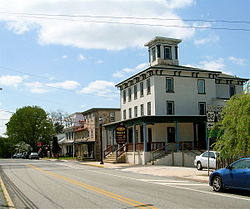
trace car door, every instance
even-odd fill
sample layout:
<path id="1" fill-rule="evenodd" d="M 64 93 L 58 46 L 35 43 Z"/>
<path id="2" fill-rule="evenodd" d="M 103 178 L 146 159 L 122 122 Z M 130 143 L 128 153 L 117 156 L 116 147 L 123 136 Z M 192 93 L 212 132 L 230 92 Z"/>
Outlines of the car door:
<path id="1" fill-rule="evenodd" d="M 246 189 L 246 188 L 250 189 L 250 160 L 243 159 L 243 160 L 236 161 L 235 163 L 231 164 L 227 170 L 224 174 L 224 178 L 223 179 L 225 186 L 233 188 L 237 188 Z"/>
<path id="2" fill-rule="evenodd" d="M 204 152 L 201 157 L 202 168 L 203 167 L 207 167 L 208 165 L 208 152 Z"/>
<path id="3" fill-rule="evenodd" d="M 210 152 L 209 155 L 209 167 L 212 168 L 216 168 L 216 157 L 214 152 Z"/>

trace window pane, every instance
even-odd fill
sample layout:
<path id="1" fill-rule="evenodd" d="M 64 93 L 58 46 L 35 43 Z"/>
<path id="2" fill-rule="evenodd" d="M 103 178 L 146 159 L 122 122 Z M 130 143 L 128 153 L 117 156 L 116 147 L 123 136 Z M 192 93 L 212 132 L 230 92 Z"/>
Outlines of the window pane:
<path id="1" fill-rule="evenodd" d="M 128 101 L 131 101 L 131 97 L 132 91 L 131 93 L 131 88 L 129 88 L 128 91 Z"/>
<path id="2" fill-rule="evenodd" d="M 126 101 L 126 90 L 124 90 L 123 93 L 123 103 L 127 102 Z"/>
<path id="3" fill-rule="evenodd" d="M 164 49 L 164 59 L 172 59 L 171 47 L 167 46 L 165 46 Z"/>
<path id="4" fill-rule="evenodd" d="M 157 45 L 157 58 L 160 58 L 161 54 L 160 49 L 160 45 Z"/>
<path id="5" fill-rule="evenodd" d="M 140 85 L 140 96 L 143 96 L 144 94 L 143 90 L 144 86 L 143 88 L 143 82 L 141 82 Z"/>
<path id="6" fill-rule="evenodd" d="M 234 85 L 230 85 L 229 88 L 230 97 L 233 97 L 231 96 L 235 95 L 235 86 Z"/>
<path id="7" fill-rule="evenodd" d="M 173 115 L 174 113 L 174 102 L 170 101 L 168 101 L 167 104 L 167 115 Z"/>
<path id="8" fill-rule="evenodd" d="M 150 79 L 147 79 L 147 94 L 150 94 L 151 93 L 150 84 Z"/>
<path id="9" fill-rule="evenodd" d="M 205 93 L 205 80 L 200 80 L 196 81 L 199 83 L 197 83 L 198 87 L 198 93 L 203 94 Z"/>
<path id="10" fill-rule="evenodd" d="M 206 115 L 206 103 L 201 102 L 200 104 L 199 102 L 199 114 L 202 115 Z"/>
<path id="11" fill-rule="evenodd" d="M 155 61 L 156 59 L 156 51 L 155 47 L 153 48 L 152 49 L 152 61 Z"/>
<path id="12" fill-rule="evenodd" d="M 137 85 L 134 85 L 134 99 L 137 99 Z"/>
<path id="13" fill-rule="evenodd" d="M 168 92 L 172 92 L 174 90 L 173 87 L 173 78 L 166 78 L 166 91 Z"/>
<path id="14" fill-rule="evenodd" d="M 145 105 L 141 104 L 141 116 L 145 115 L 144 114 L 144 106 Z"/>
<path id="15" fill-rule="evenodd" d="M 147 105 L 147 115 L 151 115 L 151 102 L 148 102 Z"/>

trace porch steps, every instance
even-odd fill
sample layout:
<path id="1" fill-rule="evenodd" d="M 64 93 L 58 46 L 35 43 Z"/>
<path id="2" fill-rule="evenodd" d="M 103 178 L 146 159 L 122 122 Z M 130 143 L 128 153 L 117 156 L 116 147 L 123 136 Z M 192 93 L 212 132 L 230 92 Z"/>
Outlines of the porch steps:
<path id="1" fill-rule="evenodd" d="M 116 160 L 116 153 L 114 152 L 110 154 L 104 159 L 104 163 L 124 163 L 126 162 L 126 158 L 125 153 L 118 158 L 118 160 Z"/>

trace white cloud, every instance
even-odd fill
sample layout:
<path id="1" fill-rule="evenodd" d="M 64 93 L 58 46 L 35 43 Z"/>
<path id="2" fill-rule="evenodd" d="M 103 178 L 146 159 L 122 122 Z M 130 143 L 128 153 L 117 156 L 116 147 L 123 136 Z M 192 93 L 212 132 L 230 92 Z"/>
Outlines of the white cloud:
<path id="1" fill-rule="evenodd" d="M 61 15 L 69 15 L 67 16 L 36 16 L 1 14 L 0 19 L 6 22 L 10 30 L 20 34 L 30 30 L 36 29 L 38 34 L 38 39 L 40 44 L 58 44 L 62 45 L 88 49 L 93 48 L 99 49 L 118 50 L 124 49 L 130 47 L 143 47 L 143 44 L 151 39 L 156 35 L 183 39 L 192 37 L 195 30 L 190 28 L 170 27 L 171 25 L 188 26 L 177 14 L 175 10 L 180 8 L 184 8 L 192 5 L 195 0 L 135 0 L 131 1 L 117 0 L 93 0 L 89 1 L 75 0 L 68 1 L 64 0 L 32 0 L 9 0 L 0 4 L 0 11 L 6 11 L 14 13 Z M 111 18 L 116 16 L 131 17 L 155 17 L 167 19 L 177 19 L 175 20 L 141 19 Z M 70 15 L 87 15 L 84 17 L 70 17 Z M 109 16 L 109 18 L 98 18 L 97 16 Z M 160 27 L 154 25 L 165 25 L 168 27 Z M 150 24 L 150 26 L 145 25 Z"/>
<path id="2" fill-rule="evenodd" d="M 199 45 L 203 45 L 209 43 L 214 43 L 218 41 L 219 41 L 219 36 L 215 35 L 212 35 L 206 38 L 200 39 L 196 39 L 194 42 L 194 44 L 198 46 Z"/>
<path id="3" fill-rule="evenodd" d="M 134 68 L 125 68 L 121 70 L 114 73 L 113 76 L 113 77 L 122 78 L 127 77 L 129 73 L 131 75 L 132 73 L 136 73 L 142 70 L 148 66 L 148 63 L 142 63 L 140 64 Z"/>
<path id="4" fill-rule="evenodd" d="M 86 59 L 86 57 L 84 55 L 80 54 L 78 56 L 78 60 L 82 61 Z"/>
<path id="5" fill-rule="evenodd" d="M 0 85 L 7 86 L 11 86 L 16 87 L 23 82 L 24 78 L 25 77 L 18 76 L 6 75 L 2 75 L 4 76 L 0 76 Z"/>
<path id="6" fill-rule="evenodd" d="M 234 73 L 227 71 L 225 71 L 225 60 L 222 58 L 213 59 L 213 57 L 205 57 L 207 60 L 200 61 L 199 64 L 188 64 L 184 66 L 186 66 L 198 68 L 206 70 L 216 71 L 220 71 L 226 74 L 228 74 L 232 75 Z"/>
<path id="7" fill-rule="evenodd" d="M 75 89 L 79 86 L 81 85 L 79 83 L 75 81 L 68 80 L 63 82 L 47 83 L 46 86 L 58 88 L 66 89 L 70 90 Z"/>
<path id="8" fill-rule="evenodd" d="M 234 63 L 240 65 L 244 65 L 246 60 L 242 58 L 238 58 L 231 56 L 227 58 L 229 59 L 229 60 Z"/>
<path id="9" fill-rule="evenodd" d="M 29 88 L 30 92 L 38 94 L 41 94 L 46 93 L 50 91 L 43 83 L 39 82 L 27 82 L 29 83 L 25 83 L 24 85 Z"/>
<path id="10" fill-rule="evenodd" d="M 113 98 L 118 96 L 118 92 L 116 88 L 114 83 L 109 81 L 99 80 L 97 80 L 90 83 L 89 84 L 89 85 L 81 89 L 78 93 L 83 94 L 93 94 L 102 97 L 109 98 Z"/>
<path id="11" fill-rule="evenodd" d="M 62 58 L 63 59 L 67 59 L 69 57 L 67 55 L 63 55 Z"/>
<path id="12" fill-rule="evenodd" d="M 224 69 L 225 65 L 224 63 L 224 59 L 222 58 L 218 58 L 218 59 L 206 61 L 201 61 L 200 64 L 201 68 L 209 70 L 219 71 L 223 69 Z"/>

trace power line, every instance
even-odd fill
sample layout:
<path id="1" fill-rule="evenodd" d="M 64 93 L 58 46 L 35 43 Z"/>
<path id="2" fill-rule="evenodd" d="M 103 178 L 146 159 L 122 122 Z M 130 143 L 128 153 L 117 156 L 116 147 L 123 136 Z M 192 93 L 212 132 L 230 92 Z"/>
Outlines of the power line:
<path id="1" fill-rule="evenodd" d="M 61 16 L 66 17 L 70 15 L 61 15 L 39 14 L 19 13 L 8 13 L 10 14 L 20 18 L 26 18 L 45 19 L 53 20 L 66 21 L 71 21 L 76 22 L 76 21 L 93 23 L 118 24 L 129 25 L 144 26 L 157 27 L 178 28 L 183 28 L 204 29 L 224 30 L 235 31 L 239 31 L 250 32 L 250 29 L 242 28 L 219 27 L 205 26 L 184 25 L 176 25 L 156 24 L 141 23 L 127 22 L 112 21 L 102 20 L 83 20 L 71 19 L 53 18 L 55 17 L 59 17 Z M 239 23 L 250 24 L 250 22 L 248 21 L 240 21 L 214 20 L 196 20 L 196 21 L 205 22 L 214 22 L 219 23 L 217 22 L 232 23 Z M 167 20 L 180 20 L 178 19 L 164 19 Z M 188 21 L 192 21 L 194 22 L 195 20 L 185 20 Z M 82 17 L 80 16 L 71 16 L 74 17 Z M 94 16 L 90 18 L 95 18 L 99 16 L 94 17 Z M 0 13 L 4 13 L 2 12 L 0 12 Z"/>
<path id="2" fill-rule="evenodd" d="M 3 12 L 1 11 L 0 13 L 14 15 L 21 15 L 36 16 L 40 16 L 59 17 L 70 17 L 77 18 L 81 17 L 85 18 L 89 18 L 106 19 L 106 18 L 113 19 L 127 19 L 146 20 L 155 20 L 172 21 L 176 21 L 181 20 L 177 18 L 171 18 L 151 17 L 147 17 L 127 16 L 120 16 L 100 15 L 84 15 L 80 14 L 76 15 L 58 14 L 54 14 L 38 13 L 23 13 L 7 12 Z M 190 22 L 199 22 L 218 23 L 223 23 L 242 24 L 250 24 L 250 21 L 242 20 L 234 20 L 214 19 L 180 19 L 183 21 Z"/>

